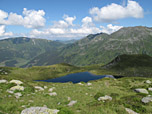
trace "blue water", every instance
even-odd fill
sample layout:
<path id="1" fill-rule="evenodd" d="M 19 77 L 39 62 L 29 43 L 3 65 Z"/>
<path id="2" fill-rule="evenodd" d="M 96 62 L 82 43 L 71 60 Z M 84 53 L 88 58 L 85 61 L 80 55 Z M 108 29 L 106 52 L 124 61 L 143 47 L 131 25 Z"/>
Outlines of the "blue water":
<path id="1" fill-rule="evenodd" d="M 62 83 L 71 82 L 75 83 L 82 82 L 87 82 L 91 80 L 97 80 L 105 77 L 109 77 L 114 78 L 113 76 L 109 75 L 95 75 L 88 72 L 81 72 L 79 73 L 75 73 L 66 75 L 58 78 L 45 80 L 36 80 L 39 81 L 50 82 L 54 82 L 58 83 L 56 82 Z"/>

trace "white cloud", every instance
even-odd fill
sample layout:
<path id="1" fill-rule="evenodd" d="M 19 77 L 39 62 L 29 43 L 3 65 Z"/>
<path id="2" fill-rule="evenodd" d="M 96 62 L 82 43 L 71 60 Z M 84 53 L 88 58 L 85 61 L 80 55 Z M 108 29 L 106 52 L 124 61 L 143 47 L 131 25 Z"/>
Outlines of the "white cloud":
<path id="1" fill-rule="evenodd" d="M 103 30 L 100 31 L 104 33 L 110 34 L 117 31 L 122 28 L 124 27 L 122 26 L 113 26 L 112 24 L 108 24 L 107 27 L 101 26 L 99 27 Z"/>
<path id="2" fill-rule="evenodd" d="M 73 22 L 76 18 L 76 16 L 72 17 L 67 16 L 69 15 L 64 15 L 63 17 L 66 22 L 70 25 L 73 26 Z"/>
<path id="3" fill-rule="evenodd" d="M 37 10 L 39 11 L 33 10 L 27 10 L 25 7 L 23 10 L 23 16 L 21 15 L 15 14 L 17 13 L 13 13 L 11 12 L 8 16 L 8 13 L 1 10 L 0 11 L 0 24 L 7 25 L 18 25 L 23 26 L 27 28 L 39 28 L 45 26 L 45 21 L 46 21 L 44 17 L 45 13 L 43 10 Z M 7 18 L 9 19 L 4 19 Z"/>
<path id="4" fill-rule="evenodd" d="M 0 10 L 0 25 L 1 23 L 5 23 L 4 20 L 4 19 L 8 17 L 8 13 L 4 12 L 5 11 Z"/>
<path id="5" fill-rule="evenodd" d="M 54 39 L 60 38 L 64 38 L 68 39 L 79 38 L 83 37 L 89 34 L 93 34 L 101 32 L 100 28 L 98 28 L 93 24 L 92 19 L 91 17 L 86 17 L 82 19 L 82 25 L 78 27 L 77 24 L 75 27 L 73 23 L 73 21 L 77 18 L 74 16 L 75 17 L 70 17 L 66 15 L 66 19 L 64 15 L 63 18 L 65 20 L 61 20 L 54 22 L 54 26 L 53 24 L 50 28 L 40 31 L 35 29 L 31 31 L 30 35 L 32 36 L 30 37 L 43 37 L 52 39 L 56 38 Z"/>
<path id="6" fill-rule="evenodd" d="M 110 5 L 100 8 L 100 9 L 97 7 L 92 8 L 89 13 L 92 15 L 94 20 L 98 22 L 109 22 L 116 21 L 116 20 L 130 17 L 137 18 L 142 18 L 144 16 L 144 12 L 143 9 L 136 1 L 128 0 L 127 6 L 120 5 L 113 3 Z"/>
<path id="7" fill-rule="evenodd" d="M 0 28 L 0 37 L 5 37 L 12 36 L 14 34 L 11 32 L 5 32 L 5 25 L 1 25 Z"/>

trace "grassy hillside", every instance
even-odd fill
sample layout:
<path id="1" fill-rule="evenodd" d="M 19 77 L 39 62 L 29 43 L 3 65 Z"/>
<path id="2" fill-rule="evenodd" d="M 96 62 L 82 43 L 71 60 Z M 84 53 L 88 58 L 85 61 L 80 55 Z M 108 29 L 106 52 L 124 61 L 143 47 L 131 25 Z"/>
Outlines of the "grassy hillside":
<path id="1" fill-rule="evenodd" d="M 106 65 L 105 64 L 102 68 L 104 69 L 113 71 L 119 73 L 121 75 L 130 76 L 134 75 L 132 76 L 142 76 L 151 77 L 152 75 L 152 57 L 147 55 L 140 55 L 134 54 L 136 55 L 121 55 L 116 57 L 116 58 Z"/>
<path id="2" fill-rule="evenodd" d="M 127 27 L 123 28 L 116 32 L 110 35 L 104 33 L 96 34 L 92 34 L 87 36 L 82 39 L 77 41 L 74 43 L 65 45 L 63 48 L 60 48 L 59 52 L 56 57 L 58 59 L 54 60 L 56 63 L 60 62 L 64 62 L 72 64 L 78 66 L 84 66 L 93 64 L 97 64 L 101 63 L 102 64 L 106 64 L 113 60 L 113 59 L 119 55 L 126 54 L 146 54 L 152 56 L 152 28 L 151 28 L 139 26 L 135 27 Z M 52 55 L 49 54 L 49 51 L 38 56 L 28 63 L 30 67 L 32 65 L 34 60 L 36 61 L 34 65 L 51 65 L 52 63 Z"/>
<path id="3" fill-rule="evenodd" d="M 0 42 L 0 66 L 11 66 L 24 67 L 39 66 L 43 66 L 61 63 L 63 62 L 78 66 L 83 66 L 95 64 L 106 64 L 113 60 L 113 59 L 119 55 L 126 54 L 146 54 L 150 56 L 152 56 L 152 28 L 151 28 L 139 26 L 135 27 L 125 27 L 114 33 L 110 35 L 104 33 L 94 34 L 89 35 L 86 37 L 73 43 L 69 43 L 65 44 L 61 43 L 58 41 L 53 41 L 38 39 L 33 39 L 21 37 L 22 38 L 13 38 L 2 40 Z"/>
<path id="4" fill-rule="evenodd" d="M 96 73 L 101 75 L 104 74 L 112 74 L 112 75 L 116 74 L 116 71 L 119 71 L 119 65 L 125 66 L 122 71 L 128 66 L 126 61 L 130 61 L 134 62 L 136 61 L 144 63 L 148 63 L 142 60 L 144 58 L 150 60 L 149 56 L 143 55 L 145 56 L 140 56 L 132 55 L 136 58 L 129 59 L 133 56 L 130 56 L 123 55 L 119 57 L 120 59 L 110 66 L 111 67 L 107 66 L 107 70 L 99 65 L 94 65 L 83 67 L 76 67 L 65 63 L 48 66 L 38 67 L 23 68 L 19 68 L 1 67 L 0 70 L 0 80 L 3 79 L 7 80 L 8 82 L 13 79 L 22 81 L 24 83 L 20 85 L 26 88 L 22 91 L 17 90 L 12 93 L 6 92 L 12 87 L 16 85 L 8 83 L 0 83 L 0 114 L 19 114 L 26 108 L 39 106 L 37 107 L 47 107 L 51 109 L 56 109 L 60 110 L 58 114 L 78 114 L 76 113 L 85 114 L 128 114 L 124 108 L 128 108 L 138 113 L 143 114 L 151 114 L 152 112 L 151 108 L 152 102 L 145 104 L 141 102 L 141 99 L 148 95 L 144 94 L 136 93 L 133 89 L 140 88 L 144 88 L 146 89 L 152 87 L 152 84 L 144 83 L 148 80 L 152 81 L 152 78 L 138 77 L 128 77 L 116 79 L 108 78 L 101 79 L 96 81 L 89 81 L 93 85 L 89 85 L 86 83 L 77 84 L 69 83 L 57 83 L 37 82 L 33 80 L 49 79 L 62 76 L 76 72 L 88 71 Z M 103 102 L 96 100 L 101 96 L 105 96 L 103 95 L 108 95 L 112 97 L 112 100 Z M 49 95 L 49 88 L 54 88 L 53 91 L 58 95 L 54 96 Z M 141 63 L 133 64 L 129 63 L 129 66 L 136 68 L 136 64 L 141 65 L 140 67 L 144 67 Z M 69 102 L 74 100 L 78 102 L 72 106 L 68 106 Z M 20 93 L 23 95 L 17 99 L 15 96 L 16 93 Z M 45 90 L 40 91 L 34 87 L 37 86 L 41 87 Z M 151 63 L 143 64 L 150 67 L 151 67 Z M 149 91 L 149 95 L 152 95 L 152 91 Z M 129 76 L 134 76 L 133 74 Z"/>
<path id="5" fill-rule="evenodd" d="M 56 50 L 62 46 L 62 44 L 61 43 L 47 40 L 39 39 L 34 39 L 22 37 L 17 37 L 19 38 L 12 38 L 1 40 L 0 41 L 0 66 L 7 66 L 16 67 L 14 66 L 20 67 L 25 64 L 29 61 L 33 59 L 35 57 L 47 51 L 53 50 L 54 51 L 58 51 Z M 52 54 L 54 53 L 49 53 Z"/>

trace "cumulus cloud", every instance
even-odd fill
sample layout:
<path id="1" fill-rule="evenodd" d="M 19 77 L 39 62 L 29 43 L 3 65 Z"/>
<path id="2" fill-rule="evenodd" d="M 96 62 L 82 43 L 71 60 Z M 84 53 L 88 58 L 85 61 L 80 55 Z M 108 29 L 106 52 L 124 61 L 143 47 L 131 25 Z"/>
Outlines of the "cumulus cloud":
<path id="1" fill-rule="evenodd" d="M 90 9 L 89 13 L 93 16 L 93 19 L 98 22 L 109 22 L 116 21 L 116 20 L 130 17 L 137 18 L 142 18 L 144 16 L 143 9 L 136 1 L 128 0 L 128 2 L 126 6 L 122 5 L 120 5 L 113 3 L 112 4 L 101 8 L 95 7 L 91 9 Z"/>
<path id="2" fill-rule="evenodd" d="M 27 28 L 39 28 L 45 26 L 45 21 L 46 21 L 44 17 L 45 13 L 43 10 L 37 10 L 39 11 L 33 10 L 28 10 L 25 8 L 24 7 L 22 14 L 23 15 L 18 15 L 18 14 L 11 12 L 9 15 L 8 13 L 1 10 L 0 11 L 0 24 L 7 25 L 18 25 L 23 26 Z M 7 18 L 9 19 L 6 19 Z"/>
<path id="3" fill-rule="evenodd" d="M 1 25 L 0 28 L 0 37 L 5 37 L 12 36 L 14 34 L 11 32 L 5 32 L 5 25 Z"/>
<path id="4" fill-rule="evenodd" d="M 64 15 L 63 17 L 66 22 L 70 25 L 73 26 L 73 22 L 76 18 L 76 16 L 72 17 L 67 16 L 69 15 Z"/>
<path id="5" fill-rule="evenodd" d="M 122 26 L 118 26 L 114 25 L 114 27 L 112 24 L 108 24 L 107 27 L 101 26 L 99 27 L 103 30 L 100 31 L 104 33 L 110 34 L 117 31 L 122 28 L 124 27 Z"/>
<path id="6" fill-rule="evenodd" d="M 52 39 L 55 38 L 67 38 L 65 39 L 79 38 L 83 37 L 89 34 L 93 34 L 101 32 L 100 28 L 97 28 L 94 23 L 93 25 L 92 18 L 90 17 L 84 17 L 81 22 L 82 22 L 82 25 L 80 27 L 76 26 L 74 26 L 73 21 L 77 18 L 74 16 L 75 17 L 70 17 L 67 15 L 65 16 L 64 14 L 63 19 L 64 20 L 60 20 L 53 23 L 55 24 L 50 27 L 50 28 L 43 30 L 35 30 L 37 29 L 32 30 L 30 34 L 32 38 L 33 37 L 44 37 Z"/>

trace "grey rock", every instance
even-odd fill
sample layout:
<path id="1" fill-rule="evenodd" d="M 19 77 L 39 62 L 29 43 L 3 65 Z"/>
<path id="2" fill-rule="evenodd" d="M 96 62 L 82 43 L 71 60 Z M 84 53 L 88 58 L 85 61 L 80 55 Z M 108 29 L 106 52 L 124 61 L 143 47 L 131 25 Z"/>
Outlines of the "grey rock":
<path id="1" fill-rule="evenodd" d="M 55 92 L 53 92 L 48 94 L 51 96 L 57 96 L 57 93 Z"/>
<path id="2" fill-rule="evenodd" d="M 44 91 L 44 88 L 43 88 L 39 86 L 37 86 L 33 87 L 39 91 Z"/>
<path id="3" fill-rule="evenodd" d="M 141 93 L 148 94 L 148 91 L 145 89 L 139 88 L 134 90 L 136 91 L 134 92 Z"/>
<path id="4" fill-rule="evenodd" d="M 152 97 L 151 96 L 147 96 L 147 97 L 142 98 L 142 100 L 140 100 L 144 103 L 147 103 L 152 102 Z"/>
<path id="5" fill-rule="evenodd" d="M 152 91 L 152 88 L 148 88 L 149 91 Z"/>
<path id="6" fill-rule="evenodd" d="M 138 113 L 137 113 L 134 111 L 128 108 L 125 108 L 125 109 L 128 113 L 129 114 L 140 114 Z"/>
<path id="7" fill-rule="evenodd" d="M 21 97 L 22 95 L 22 94 L 18 92 L 19 93 L 16 93 L 14 94 L 17 99 Z"/>
<path id="8" fill-rule="evenodd" d="M 115 79 L 116 78 L 112 75 L 106 75 L 106 78 L 111 78 Z"/>
<path id="9" fill-rule="evenodd" d="M 56 114 L 60 111 L 56 109 L 51 109 L 44 107 L 29 107 L 31 108 L 27 108 L 22 111 L 21 114 Z"/>
<path id="10" fill-rule="evenodd" d="M 70 101 L 68 105 L 68 106 L 72 106 L 78 102 L 76 101 Z"/>
<path id="11" fill-rule="evenodd" d="M 100 98 L 99 96 L 98 101 L 103 101 L 103 102 L 108 100 L 111 101 L 112 99 L 113 98 L 107 95 L 101 97 Z"/>
<path id="12" fill-rule="evenodd" d="M 1 80 L 0 79 L 0 83 L 7 83 L 7 80 L 3 80 L 5 79 Z"/>
<path id="13" fill-rule="evenodd" d="M 150 80 L 146 80 L 147 85 L 148 84 L 151 84 L 151 81 Z"/>

